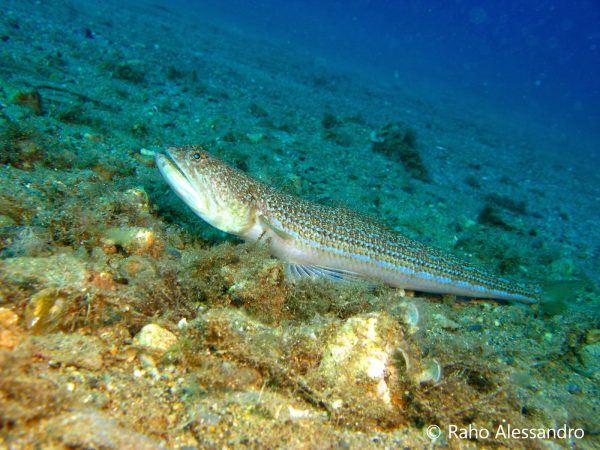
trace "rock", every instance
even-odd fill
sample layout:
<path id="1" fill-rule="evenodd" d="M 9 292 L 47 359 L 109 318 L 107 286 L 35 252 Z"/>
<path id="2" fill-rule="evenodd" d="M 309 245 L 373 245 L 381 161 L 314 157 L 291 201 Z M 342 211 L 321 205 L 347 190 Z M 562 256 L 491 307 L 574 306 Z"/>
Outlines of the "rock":
<path id="1" fill-rule="evenodd" d="M 377 420 L 396 420 L 394 414 L 400 413 L 399 400 L 404 389 L 396 361 L 399 346 L 403 340 L 403 332 L 395 320 L 385 312 L 378 312 L 355 316 L 345 321 L 327 343 L 317 372 L 331 392 L 331 403 L 335 409 L 344 407 L 359 410 L 361 415 Z"/>
<path id="2" fill-rule="evenodd" d="M 262 392 L 258 390 L 244 391 L 234 392 L 228 397 L 228 401 L 237 403 L 246 409 L 254 408 L 259 409 L 260 414 L 273 420 L 281 422 L 303 420 L 325 420 L 327 414 L 314 408 L 290 399 L 277 393 L 271 392 Z"/>
<path id="3" fill-rule="evenodd" d="M 18 315 L 10 309 L 1 307 L 0 310 L 0 328 L 7 328 L 15 326 L 18 322 Z"/>
<path id="4" fill-rule="evenodd" d="M 579 351 L 579 355 L 582 363 L 587 371 L 589 371 L 594 379 L 600 379 L 600 342 L 596 342 L 596 343 L 584 345 Z"/>
<path id="5" fill-rule="evenodd" d="M 16 313 L 9 309 L 5 308 L 0 308 L 0 349 L 13 350 L 20 341 L 19 333 L 17 328 L 17 324 L 19 319 Z"/>
<path id="6" fill-rule="evenodd" d="M 139 213 L 150 213 L 150 202 L 149 197 L 145 190 L 141 187 L 128 189 L 124 194 L 123 199 L 127 205 L 135 211 Z"/>
<path id="7" fill-rule="evenodd" d="M 35 336 L 31 337 L 32 350 L 36 354 L 52 363 L 67 366 L 72 366 L 89 370 L 98 370 L 102 368 L 103 363 L 102 352 L 105 348 L 101 340 L 97 337 L 78 334 L 55 333 L 43 336 Z"/>
<path id="8" fill-rule="evenodd" d="M 75 256 L 68 254 L 60 254 L 46 257 L 20 257 L 10 258 L 0 261 L 0 273 L 2 273 L 2 278 L 8 282 L 24 285 L 37 285 L 47 287 L 64 287 L 68 286 L 78 290 L 84 284 L 88 277 L 89 273 L 83 261 Z"/>
<path id="9" fill-rule="evenodd" d="M 147 70 L 144 62 L 140 60 L 130 60 L 128 61 L 122 61 L 108 64 L 108 68 L 111 72 L 113 77 L 138 84 L 144 82 Z"/>
<path id="10" fill-rule="evenodd" d="M 176 344 L 177 338 L 172 332 L 156 324 L 148 324 L 142 328 L 138 334 L 134 338 L 135 344 L 148 349 L 162 353 L 166 351 Z"/>
<path id="11" fill-rule="evenodd" d="M 101 240 L 106 253 L 113 253 L 112 249 L 116 246 L 123 248 L 128 255 L 149 255 L 156 257 L 160 255 L 164 249 L 164 245 L 153 230 L 141 227 L 118 227 L 110 228 L 105 231 Z"/>
<path id="12" fill-rule="evenodd" d="M 156 450 L 164 448 L 141 433 L 130 431 L 122 427 L 111 417 L 93 409 L 87 409 L 66 413 L 51 420 L 48 426 L 50 436 L 62 442 L 67 448 L 82 448 L 112 450 Z"/>
<path id="13" fill-rule="evenodd" d="M 381 153 L 389 157 L 400 161 L 410 176 L 416 179 L 427 182 L 431 180 L 427 169 L 422 160 L 416 141 L 416 132 L 405 124 L 399 122 L 397 123 L 390 123 L 379 130 L 371 134 L 372 148 L 374 152 Z"/>

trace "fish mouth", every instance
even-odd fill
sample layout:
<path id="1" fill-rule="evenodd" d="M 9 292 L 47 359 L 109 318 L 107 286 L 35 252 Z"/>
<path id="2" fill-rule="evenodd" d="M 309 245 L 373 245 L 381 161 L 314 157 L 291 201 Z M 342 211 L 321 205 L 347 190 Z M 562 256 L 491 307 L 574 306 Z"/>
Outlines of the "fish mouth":
<path id="1" fill-rule="evenodd" d="M 168 148 L 165 153 L 155 152 L 155 158 L 156 164 L 163 177 L 173 190 L 194 212 L 202 217 L 206 212 L 206 197 L 198 187 L 198 182 L 192 179 L 188 173 L 178 160 L 175 149 Z"/>
<path id="2" fill-rule="evenodd" d="M 176 154 L 177 148 L 167 147 L 161 152 L 159 151 L 155 152 L 155 160 L 158 167 L 162 175 L 166 177 L 169 176 L 173 176 L 173 174 L 179 172 L 179 175 L 187 180 L 187 183 L 191 184 L 189 177 L 179 161 L 180 161 Z"/>
<path id="3" fill-rule="evenodd" d="M 238 197 L 234 184 L 236 182 L 226 178 L 228 173 L 224 166 L 221 174 L 217 168 L 211 171 L 210 164 L 203 168 L 205 164 L 190 160 L 189 148 L 168 147 L 164 152 L 155 152 L 155 160 L 158 168 L 165 180 L 181 200 L 197 215 L 206 222 L 219 230 L 242 237 L 246 236 L 254 228 L 256 221 L 256 209 L 247 199 Z M 219 177 L 225 177 L 225 180 L 220 180 Z"/>

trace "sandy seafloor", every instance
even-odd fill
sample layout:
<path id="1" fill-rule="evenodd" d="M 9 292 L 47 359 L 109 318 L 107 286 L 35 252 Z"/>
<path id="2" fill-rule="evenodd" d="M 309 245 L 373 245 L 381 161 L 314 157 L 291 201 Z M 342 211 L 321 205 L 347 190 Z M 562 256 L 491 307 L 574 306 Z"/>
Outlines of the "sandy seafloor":
<path id="1" fill-rule="evenodd" d="M 477 114 L 460 101 L 420 97 L 402 83 L 380 85 L 345 73 L 310 55 L 209 24 L 200 16 L 179 15 L 159 5 L 119 7 L 114 3 L 20 1 L 1 1 L 0 44 L 0 448 L 28 449 L 251 448 L 598 448 L 600 357 L 598 272 L 600 185 L 597 156 L 579 157 L 574 142 L 535 138 L 526 125 Z M 505 276 L 528 281 L 583 280 L 587 286 L 567 292 L 563 304 L 528 306 L 418 294 L 377 286 L 342 286 L 308 281 L 295 287 L 285 282 L 282 266 L 259 246 L 243 244 L 201 223 L 169 189 L 152 163 L 139 152 L 168 144 L 198 144 L 272 186 L 314 201 L 359 210 L 412 237 L 481 264 Z M 373 141 L 387 124 L 401 122 L 417 137 L 412 158 L 421 158 L 429 179 L 423 182 L 398 155 L 373 152 Z M 585 438 L 509 438 L 495 433 L 507 425 L 521 429 L 581 429 Z M 450 425 L 480 430 L 462 439 L 450 434 Z M 442 435 L 430 440 L 425 430 L 439 425 Z"/>

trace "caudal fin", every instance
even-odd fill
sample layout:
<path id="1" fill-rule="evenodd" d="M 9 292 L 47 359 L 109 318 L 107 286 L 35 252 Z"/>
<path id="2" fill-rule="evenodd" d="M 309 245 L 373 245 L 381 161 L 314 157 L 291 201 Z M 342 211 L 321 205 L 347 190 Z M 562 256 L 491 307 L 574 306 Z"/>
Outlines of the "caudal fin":
<path id="1" fill-rule="evenodd" d="M 562 280 L 560 281 L 551 281 L 547 282 L 542 285 L 542 293 L 540 297 L 540 308 L 546 313 L 552 315 L 560 314 L 566 310 L 569 303 L 576 295 L 577 291 L 585 287 L 586 283 L 580 280 Z"/>

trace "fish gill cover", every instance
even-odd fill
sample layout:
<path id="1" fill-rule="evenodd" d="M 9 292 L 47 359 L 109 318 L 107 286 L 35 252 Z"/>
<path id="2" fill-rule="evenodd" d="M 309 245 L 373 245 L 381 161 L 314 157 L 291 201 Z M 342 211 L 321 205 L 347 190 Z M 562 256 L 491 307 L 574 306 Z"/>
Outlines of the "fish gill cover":
<path id="1" fill-rule="evenodd" d="M 0 446 L 15 448 L 356 448 L 437 446 L 498 448 L 597 447 L 600 367 L 598 175 L 599 63 L 599 7 L 593 2 L 423 2 L 209 1 L 45 2 L 3 0 L 0 29 Z M 277 190 L 331 207 L 350 208 L 385 227 L 511 279 L 549 284 L 562 300 L 529 306 L 416 292 L 375 284 L 306 279 L 290 284 L 282 261 L 271 257 L 266 244 L 242 242 L 203 223 L 172 192 L 149 157 L 167 145 L 201 144 L 211 153 Z"/>

